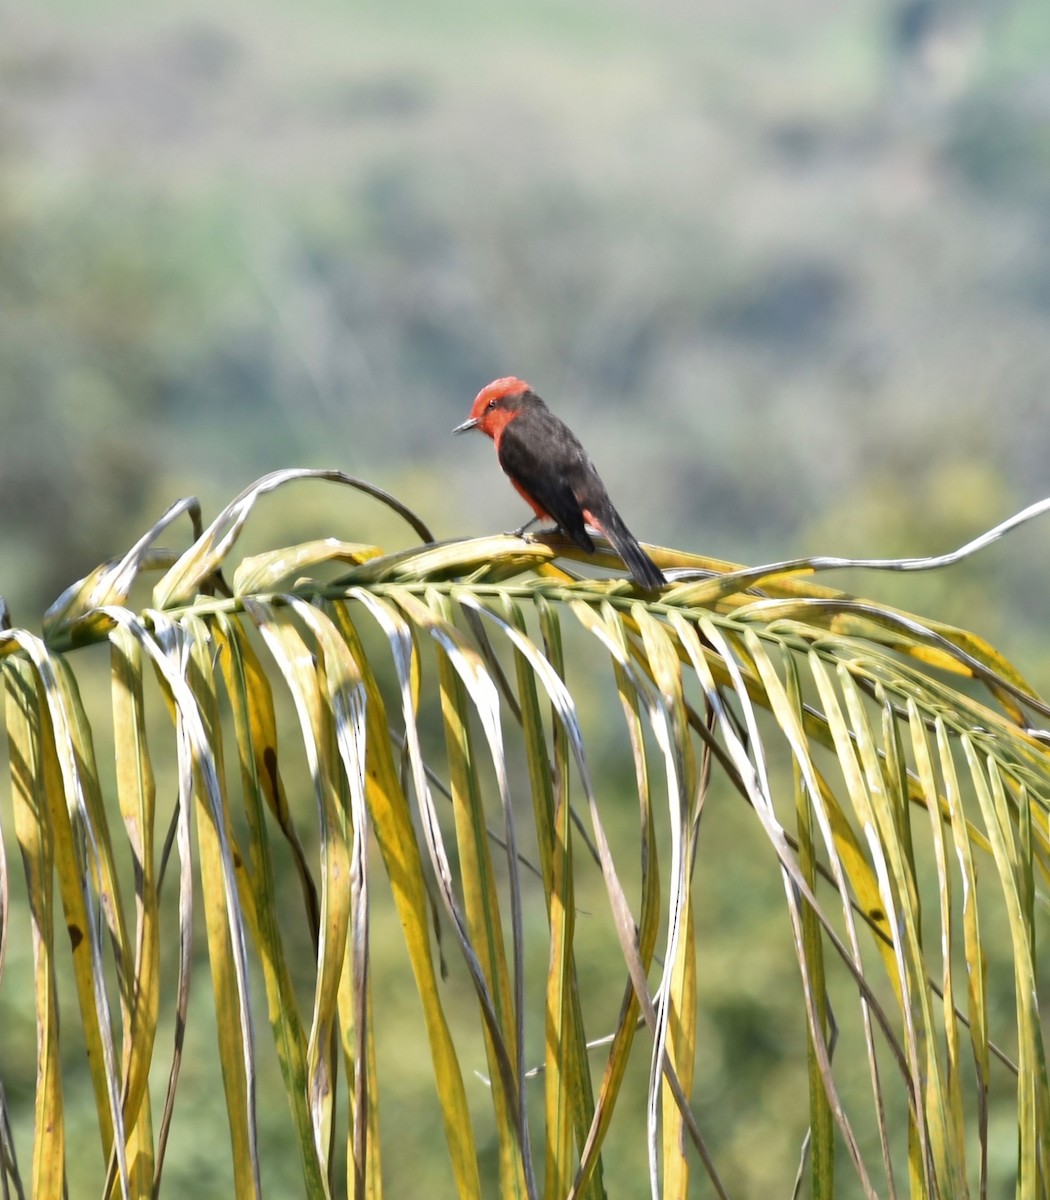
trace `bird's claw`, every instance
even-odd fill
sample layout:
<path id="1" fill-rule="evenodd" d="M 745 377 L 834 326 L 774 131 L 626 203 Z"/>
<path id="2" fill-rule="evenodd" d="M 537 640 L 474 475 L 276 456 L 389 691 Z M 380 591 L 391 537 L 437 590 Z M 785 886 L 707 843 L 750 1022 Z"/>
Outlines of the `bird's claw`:
<path id="1" fill-rule="evenodd" d="M 539 518 L 534 516 L 517 529 L 508 533 L 507 536 L 509 536 L 521 538 L 529 528 L 537 522 Z"/>

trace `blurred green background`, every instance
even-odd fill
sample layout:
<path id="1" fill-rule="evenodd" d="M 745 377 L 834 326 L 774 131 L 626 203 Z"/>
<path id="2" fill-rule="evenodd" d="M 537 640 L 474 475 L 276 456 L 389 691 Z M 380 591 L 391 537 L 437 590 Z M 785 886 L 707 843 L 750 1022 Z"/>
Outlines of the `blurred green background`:
<path id="1" fill-rule="evenodd" d="M 179 495 L 200 495 L 207 517 L 264 470 L 293 465 L 336 466 L 371 479 L 415 506 L 440 538 L 514 527 L 527 515 L 482 441 L 448 437 L 482 384 L 508 372 L 526 377 L 583 436 L 631 527 L 643 539 L 748 563 L 814 553 L 886 556 L 945 552 L 1048 492 L 1050 336 L 1050 8 L 1043 2 L 759 0 L 549 0 L 523 5 L 470 0 L 131 4 L 115 0 L 11 1 L 0 10 L 0 587 L 17 623 L 37 628 L 44 605 L 102 559 L 122 552 Z M 1044 691 L 1050 678 L 1046 523 L 1022 531 L 971 563 L 931 577 L 840 577 L 829 581 L 966 626 L 996 642 Z M 701 922 L 726 1068 L 752 1053 L 775 1113 L 798 1078 L 800 1027 L 788 1073 L 769 1066 L 784 1048 L 757 1013 L 776 988 L 768 970 L 740 975 L 738 922 L 783 924 L 771 859 L 750 866 L 722 922 Z M 259 546 L 330 535 L 363 540 L 405 535 L 365 502 L 303 489 L 260 509 L 251 533 Z M 205 1129 L 222 1144 L 222 1109 L 185 1103 L 181 1163 L 199 1182 Z M 772 1121 L 749 1129 L 780 1167 L 797 1153 L 797 1129 L 771 1148 Z M 420 1143 L 437 1140 L 425 1068 L 418 1086 Z M 716 1111 L 746 1070 L 701 1082 Z M 753 1144 L 735 1149 L 741 1172 L 757 1170 Z"/>
<path id="2" fill-rule="evenodd" d="M 522 374 L 582 433 L 631 523 L 643 538 L 745 561 L 819 552 L 883 556 L 944 551 L 1047 492 L 1050 271 L 1050 12 L 1042 3 L 662 3 L 620 2 L 271 4 L 15 3 L 0 12 L 0 587 L 26 625 L 68 581 L 129 544 L 177 495 L 200 494 L 209 513 L 264 469 L 297 464 L 333 465 L 366 475 L 419 505 L 441 537 L 513 526 L 525 513 L 483 446 L 447 437 L 479 387 L 497 374 Z M 1017 658 L 1033 651 L 1012 626 L 1045 617 L 1045 531 L 1029 531 L 932 587 L 940 614 L 1007 638 Z"/>

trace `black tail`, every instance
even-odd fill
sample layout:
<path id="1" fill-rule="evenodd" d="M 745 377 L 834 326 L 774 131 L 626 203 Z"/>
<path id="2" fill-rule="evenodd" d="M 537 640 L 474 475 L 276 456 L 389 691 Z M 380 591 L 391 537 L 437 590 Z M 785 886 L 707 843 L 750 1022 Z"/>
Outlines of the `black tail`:
<path id="1" fill-rule="evenodd" d="M 599 527 L 620 555 L 637 584 L 645 590 L 655 591 L 667 585 L 667 581 L 664 575 L 640 545 L 614 509 L 610 506 L 604 521 Z"/>

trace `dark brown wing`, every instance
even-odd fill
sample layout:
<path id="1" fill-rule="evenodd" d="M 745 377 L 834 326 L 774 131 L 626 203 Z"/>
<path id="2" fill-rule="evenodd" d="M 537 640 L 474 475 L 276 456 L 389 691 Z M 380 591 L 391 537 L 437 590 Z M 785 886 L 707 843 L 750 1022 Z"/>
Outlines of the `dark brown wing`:
<path id="1" fill-rule="evenodd" d="M 593 543 L 585 528 L 583 508 L 576 489 L 588 470 L 594 475 L 594 469 L 581 445 L 566 425 L 540 403 L 522 407 L 517 417 L 508 424 L 502 433 L 497 450 L 500 465 L 518 489 L 529 497 L 583 550 L 593 551 Z"/>
<path id="2" fill-rule="evenodd" d="M 497 446 L 500 465 L 527 500 L 551 518 L 582 549 L 593 552 L 594 544 L 585 527 L 589 523 L 610 540 L 638 584 L 648 590 L 657 590 L 666 583 L 665 577 L 634 537 L 617 512 L 594 465 L 574 433 L 531 392 L 518 402 L 518 415 L 505 426 Z"/>

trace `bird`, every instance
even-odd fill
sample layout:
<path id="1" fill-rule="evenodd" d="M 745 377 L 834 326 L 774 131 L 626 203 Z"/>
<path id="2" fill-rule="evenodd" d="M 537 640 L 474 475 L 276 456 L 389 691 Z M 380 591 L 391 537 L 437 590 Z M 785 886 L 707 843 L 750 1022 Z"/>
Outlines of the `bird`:
<path id="1" fill-rule="evenodd" d="M 586 527 L 590 524 L 614 546 L 639 587 L 652 592 L 666 585 L 667 580 L 624 523 L 610 499 L 597 470 L 577 437 L 526 382 L 510 375 L 490 382 L 477 394 L 468 419 L 451 431 L 457 435 L 477 428 L 493 440 L 501 468 L 536 515 L 514 533 L 520 537 L 536 520 L 550 520 L 582 550 L 593 553 L 595 547 Z"/>

